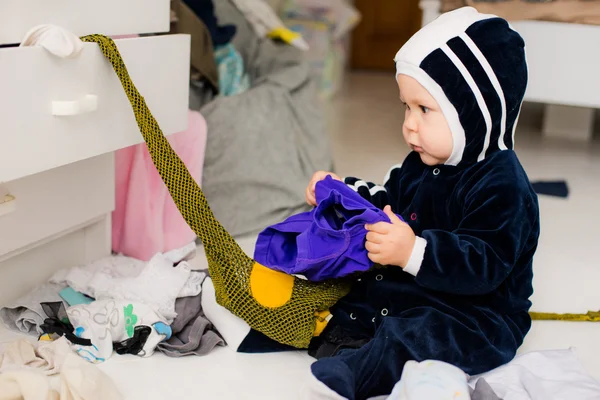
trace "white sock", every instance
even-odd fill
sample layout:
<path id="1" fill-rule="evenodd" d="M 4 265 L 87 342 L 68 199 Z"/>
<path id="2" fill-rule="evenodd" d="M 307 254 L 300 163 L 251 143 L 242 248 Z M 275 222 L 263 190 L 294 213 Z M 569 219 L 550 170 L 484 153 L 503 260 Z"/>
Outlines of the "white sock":
<path id="1" fill-rule="evenodd" d="M 50 25 L 38 25 L 27 32 L 20 46 L 42 46 L 51 53 L 62 58 L 73 58 L 79 55 L 83 48 L 83 43 L 79 37 L 67 30 L 58 26 Z"/>
<path id="2" fill-rule="evenodd" d="M 167 322 L 146 305 L 127 301 L 109 300 L 101 300 L 86 304 L 81 304 L 67 309 L 67 314 L 77 336 L 83 338 L 91 340 L 92 346 L 86 346 L 73 344 L 72 349 L 82 357 L 93 363 L 100 363 L 110 358 L 113 352 L 113 343 L 123 341 L 132 337 L 134 332 L 134 328 L 138 326 L 147 326 L 151 328 L 151 333 L 144 346 L 141 356 L 147 357 L 153 354 L 157 344 L 164 340 L 165 336 L 157 333 L 153 326 L 157 322 Z"/>

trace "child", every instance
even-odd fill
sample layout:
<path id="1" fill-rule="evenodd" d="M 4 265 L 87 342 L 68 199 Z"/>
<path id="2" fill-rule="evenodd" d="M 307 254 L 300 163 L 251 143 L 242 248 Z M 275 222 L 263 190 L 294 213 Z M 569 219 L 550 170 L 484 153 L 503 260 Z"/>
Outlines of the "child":
<path id="1" fill-rule="evenodd" d="M 391 221 L 368 226 L 366 247 L 371 261 L 388 267 L 375 269 L 357 279 L 350 293 L 332 308 L 333 316 L 322 335 L 311 343 L 311 353 L 319 360 L 312 365 L 313 376 L 345 399 L 359 399 L 388 394 L 400 378 L 405 361 L 435 359 L 453 364 L 469 374 L 479 374 L 510 362 L 531 326 L 529 298 L 532 294 L 532 261 L 539 237 L 539 212 L 537 198 L 514 151 L 514 133 L 527 83 L 527 68 L 523 40 L 503 19 L 478 13 L 474 8 L 463 8 L 443 15 L 413 36 L 396 55 L 396 78 L 405 112 L 402 134 L 412 150 L 402 165 L 392 168 L 382 186 L 347 177 L 345 182 L 389 215 Z M 308 204 L 315 205 L 314 189 L 316 183 L 332 173 L 317 171 L 306 190 Z M 408 223 L 401 222 L 394 213 L 402 216 Z"/>

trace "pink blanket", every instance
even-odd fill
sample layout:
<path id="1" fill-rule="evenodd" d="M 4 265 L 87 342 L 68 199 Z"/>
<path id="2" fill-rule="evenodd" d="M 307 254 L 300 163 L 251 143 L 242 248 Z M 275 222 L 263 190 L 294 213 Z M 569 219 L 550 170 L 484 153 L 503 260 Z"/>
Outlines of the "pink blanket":
<path id="1" fill-rule="evenodd" d="M 113 251 L 135 258 L 146 261 L 158 252 L 164 252 L 182 247 L 194 241 L 196 236 L 186 223 L 176 207 L 167 189 L 154 166 L 146 146 L 142 143 L 116 152 L 116 207 L 112 216 L 112 243 Z M 188 130 L 168 136 L 168 140 L 186 165 L 197 182 L 201 183 L 207 131 L 206 121 L 199 112 L 190 111 Z"/>

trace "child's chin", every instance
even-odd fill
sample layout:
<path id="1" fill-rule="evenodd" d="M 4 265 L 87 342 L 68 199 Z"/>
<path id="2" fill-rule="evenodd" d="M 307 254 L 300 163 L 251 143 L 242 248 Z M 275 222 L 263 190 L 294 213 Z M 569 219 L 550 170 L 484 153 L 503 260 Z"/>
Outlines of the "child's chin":
<path id="1" fill-rule="evenodd" d="M 422 163 L 431 167 L 435 167 L 436 165 L 440 165 L 444 164 L 447 160 L 441 160 L 424 153 L 423 153 L 418 154 L 422 157 L 421 158 Z"/>
<path id="2" fill-rule="evenodd" d="M 433 166 L 438 165 L 440 164 L 439 160 L 435 159 L 435 158 L 430 156 L 430 155 L 424 153 L 420 153 L 420 157 L 423 163 L 429 166 Z"/>

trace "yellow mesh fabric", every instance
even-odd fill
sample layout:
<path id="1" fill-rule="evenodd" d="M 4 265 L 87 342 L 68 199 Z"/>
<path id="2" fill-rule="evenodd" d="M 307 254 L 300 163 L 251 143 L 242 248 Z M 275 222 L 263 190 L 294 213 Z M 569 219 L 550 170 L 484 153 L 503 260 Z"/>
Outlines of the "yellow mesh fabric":
<path id="1" fill-rule="evenodd" d="M 589 311 L 585 314 L 573 314 L 569 313 L 565 314 L 549 313 L 534 312 L 530 312 L 530 315 L 533 320 L 556 320 L 560 321 L 583 322 L 600 322 L 600 312 L 593 311 Z"/>
<path id="2" fill-rule="evenodd" d="M 113 40 L 101 35 L 91 35 L 81 38 L 85 42 L 96 42 L 104 55 L 112 65 L 129 99 L 137 122 L 155 165 L 183 217 L 204 244 L 210 275 L 213 280 L 218 303 L 246 321 L 254 329 L 281 343 L 300 348 L 307 348 L 314 333 L 322 329 L 316 325 L 318 320 L 322 326 L 322 312 L 326 311 L 349 291 L 349 282 L 341 280 L 315 283 L 295 278 L 290 300 L 282 306 L 272 308 L 263 306 L 255 300 L 250 289 L 250 277 L 256 261 L 246 255 L 233 238 L 215 218 L 202 191 L 189 173 L 185 165 L 171 147 L 142 97 L 131 80 L 125 65 Z"/>

